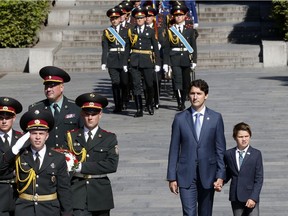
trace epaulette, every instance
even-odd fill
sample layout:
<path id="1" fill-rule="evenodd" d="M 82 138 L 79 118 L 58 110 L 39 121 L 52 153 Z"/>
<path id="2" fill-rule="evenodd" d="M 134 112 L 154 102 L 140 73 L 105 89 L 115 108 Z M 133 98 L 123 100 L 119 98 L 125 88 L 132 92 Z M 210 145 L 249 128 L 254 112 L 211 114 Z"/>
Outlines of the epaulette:
<path id="1" fill-rule="evenodd" d="M 34 103 L 29 106 L 34 107 L 38 105 L 43 104 L 46 99 L 39 101 Z"/>
<path id="2" fill-rule="evenodd" d="M 15 134 L 18 135 L 23 135 L 23 132 L 17 131 L 15 131 Z"/>
<path id="3" fill-rule="evenodd" d="M 114 134 L 115 133 L 102 129 L 103 132 L 110 134 Z"/>
<path id="4" fill-rule="evenodd" d="M 193 30 L 193 24 L 187 23 L 186 25 L 185 23 L 185 28 L 192 28 Z"/>
<path id="5" fill-rule="evenodd" d="M 66 133 L 70 132 L 71 133 L 76 132 L 80 129 L 79 128 L 75 128 L 71 130 L 66 131 L 68 132 Z"/>
<path id="6" fill-rule="evenodd" d="M 69 99 L 66 100 L 71 103 L 75 103 L 75 100 Z"/>

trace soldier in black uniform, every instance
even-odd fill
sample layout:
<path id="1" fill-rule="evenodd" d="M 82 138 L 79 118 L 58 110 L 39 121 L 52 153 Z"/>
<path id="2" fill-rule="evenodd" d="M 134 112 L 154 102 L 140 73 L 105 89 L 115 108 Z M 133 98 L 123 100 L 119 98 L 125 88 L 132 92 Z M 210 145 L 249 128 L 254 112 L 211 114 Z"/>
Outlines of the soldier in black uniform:
<path id="1" fill-rule="evenodd" d="M 121 9 L 122 13 L 121 18 L 120 16 L 120 21 L 122 26 L 127 28 L 131 28 L 135 26 L 135 20 L 133 19 L 132 21 L 131 17 L 132 19 L 131 14 L 131 12 L 133 8 L 133 3 L 131 6 L 131 3 L 127 2 L 124 2 L 120 3 L 120 4 L 116 6 L 116 8 L 119 7 Z"/>
<path id="2" fill-rule="evenodd" d="M 146 20 L 146 26 L 147 26 L 155 30 L 155 34 L 157 39 L 158 39 L 158 47 L 160 52 L 161 62 L 161 66 L 162 64 L 163 55 L 165 47 L 167 49 L 168 38 L 167 35 L 167 29 L 165 24 L 162 19 L 158 19 L 158 10 L 154 8 L 150 5 L 147 5 L 150 2 L 146 2 L 146 9 L 148 13 Z M 158 109 L 160 104 L 160 97 L 159 99 L 160 94 L 161 84 L 161 80 L 163 75 L 163 71 L 162 70 L 158 72 L 154 72 L 153 80 L 154 96 L 154 103 L 153 103 L 156 109 Z"/>
<path id="3" fill-rule="evenodd" d="M 11 149 L 4 154 L 1 161 L 0 170 L 6 170 L 16 163 L 16 172 L 17 190 L 19 194 L 19 197 L 16 201 L 15 216 L 21 216 L 25 215 L 34 216 L 58 216 L 63 215 L 68 216 L 72 216 L 72 196 L 69 175 L 67 171 L 67 166 L 65 156 L 46 147 L 45 142 L 49 135 L 49 131 L 53 128 L 54 120 L 52 114 L 44 110 L 35 110 L 24 113 L 20 120 L 20 127 L 27 133 L 22 136 Z"/>
<path id="4" fill-rule="evenodd" d="M 143 75 L 147 94 L 146 103 L 147 109 L 150 115 L 154 115 L 153 102 L 153 96 L 154 92 L 153 85 L 153 79 L 154 71 L 159 72 L 161 63 L 159 51 L 158 46 L 158 42 L 155 36 L 155 31 L 149 27 L 148 28 L 145 24 L 147 13 L 147 9 L 139 7 L 141 8 L 135 8 L 132 12 L 132 16 L 136 19 L 137 25 L 133 29 L 129 29 L 128 34 L 131 44 L 130 64 L 131 68 L 131 73 L 133 81 L 133 89 L 135 102 L 137 111 L 134 117 L 142 117 L 143 113 L 142 96 L 141 79 Z"/>
<path id="5" fill-rule="evenodd" d="M 22 135 L 22 133 L 13 129 L 13 125 L 16 118 L 16 114 L 21 113 L 22 109 L 22 105 L 18 100 L 8 97 L 0 97 L 0 154 L 0 158 L 11 148 Z M 15 174 L 14 172 L 15 168 L 15 164 L 11 164 L 11 165 L 6 171 L 1 170 L 0 179 L 0 216 L 10 216 L 14 215 L 15 206 L 15 202 L 17 194 L 16 187 Z"/>
<path id="6" fill-rule="evenodd" d="M 115 113 L 123 112 L 121 111 L 127 109 L 128 91 L 128 59 L 130 50 L 129 45 L 128 33 L 128 29 L 122 26 L 120 22 L 120 17 L 123 13 L 119 7 L 109 9 L 106 14 L 110 18 L 111 26 L 103 31 L 102 42 L 102 70 L 105 70 L 108 66 L 108 71 L 112 82 L 112 86 L 113 96 L 115 107 L 113 111 Z"/>
<path id="7" fill-rule="evenodd" d="M 76 154 L 80 164 L 71 180 L 73 197 L 73 210 L 74 216 L 90 215 L 97 216 L 110 216 L 110 209 L 114 208 L 112 189 L 110 181 L 107 174 L 116 172 L 119 158 L 117 138 L 115 134 L 104 130 L 100 128 L 99 123 L 103 114 L 102 110 L 109 104 L 106 98 L 96 93 L 86 93 L 77 97 L 76 102 L 77 105 L 82 108 L 81 115 L 84 122 L 84 127 L 67 133 L 67 142 L 70 150 Z"/>
<path id="8" fill-rule="evenodd" d="M 81 121 L 80 114 L 81 109 L 77 106 L 73 100 L 71 100 L 64 96 L 64 83 L 69 82 L 70 78 L 69 74 L 63 70 L 54 66 L 47 66 L 42 68 L 39 72 L 44 81 L 44 91 L 46 99 L 35 103 L 29 106 L 29 110 L 34 109 L 42 110 L 46 110 L 53 114 L 55 119 L 55 123 L 53 128 L 49 134 L 49 138 L 46 142 L 47 148 L 66 148 L 65 143 L 65 135 L 67 131 L 77 128 L 83 125 Z"/>
<path id="9" fill-rule="evenodd" d="M 185 20 L 188 9 L 184 4 L 174 6 L 171 10 L 171 15 L 173 15 L 175 22 L 168 30 L 169 43 L 169 47 L 164 55 L 164 63 L 163 68 L 168 66 L 169 63 L 172 68 L 172 73 L 173 85 L 178 106 L 178 110 L 183 111 L 185 108 L 185 103 L 187 96 L 190 80 L 190 71 L 196 67 L 197 59 L 197 51 L 195 31 L 193 28 L 193 25 Z M 180 38 L 176 33 L 184 37 L 184 43 Z M 177 33 L 172 32 L 173 28 Z"/>

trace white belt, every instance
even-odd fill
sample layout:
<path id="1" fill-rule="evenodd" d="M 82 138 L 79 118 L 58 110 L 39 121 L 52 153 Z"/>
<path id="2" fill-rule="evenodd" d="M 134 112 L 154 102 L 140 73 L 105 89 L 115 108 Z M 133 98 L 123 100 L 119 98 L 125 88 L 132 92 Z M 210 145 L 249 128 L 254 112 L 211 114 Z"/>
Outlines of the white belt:
<path id="1" fill-rule="evenodd" d="M 107 177 L 107 174 L 97 175 L 91 175 L 87 174 L 75 173 L 74 176 L 77 177 L 86 179 L 101 178 Z"/>
<path id="2" fill-rule="evenodd" d="M 110 48 L 109 51 L 113 51 L 124 52 L 125 50 L 125 48 Z"/>
<path id="3" fill-rule="evenodd" d="M 188 51 L 187 48 L 173 48 L 170 50 L 175 51 Z"/>

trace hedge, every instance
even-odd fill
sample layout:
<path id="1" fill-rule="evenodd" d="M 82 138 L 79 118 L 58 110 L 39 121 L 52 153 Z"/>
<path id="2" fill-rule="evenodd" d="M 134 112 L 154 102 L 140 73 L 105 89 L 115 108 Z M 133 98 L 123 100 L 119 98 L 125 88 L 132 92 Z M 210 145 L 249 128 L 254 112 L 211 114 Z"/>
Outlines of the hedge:
<path id="1" fill-rule="evenodd" d="M 280 33 L 283 39 L 287 41 L 288 39 L 288 1 L 286 0 L 273 0 L 272 3 L 272 17 L 276 22 L 278 26 L 279 30 Z"/>
<path id="2" fill-rule="evenodd" d="M 37 34 L 43 25 L 48 16 L 50 5 L 50 0 L 0 0 L 0 47 L 3 48 L 9 47 L 12 48 L 18 48 L 31 47 L 36 43 L 37 39 Z"/>

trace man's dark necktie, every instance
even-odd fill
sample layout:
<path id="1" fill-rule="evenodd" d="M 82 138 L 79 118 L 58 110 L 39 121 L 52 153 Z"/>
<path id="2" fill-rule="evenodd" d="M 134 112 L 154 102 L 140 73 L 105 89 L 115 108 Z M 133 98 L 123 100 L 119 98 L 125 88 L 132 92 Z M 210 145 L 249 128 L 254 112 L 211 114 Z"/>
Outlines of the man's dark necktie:
<path id="1" fill-rule="evenodd" d="M 8 138 L 9 136 L 6 132 L 4 135 L 4 148 L 5 152 L 9 150 L 9 147 L 10 149 Z"/>
<path id="2" fill-rule="evenodd" d="M 37 151 L 35 154 L 36 158 L 35 159 L 35 171 L 37 172 L 40 168 L 40 161 L 39 154 Z"/>
<path id="3" fill-rule="evenodd" d="M 54 111 L 54 118 L 55 120 L 58 119 L 60 113 L 59 112 L 58 108 L 58 104 L 54 103 L 53 105 Z"/>
<path id="4" fill-rule="evenodd" d="M 178 26 L 178 29 L 180 33 L 182 33 L 181 28 L 182 27 Z"/>
<path id="5" fill-rule="evenodd" d="M 87 145 L 90 146 L 92 142 L 92 133 L 89 129 L 88 134 Z"/>

